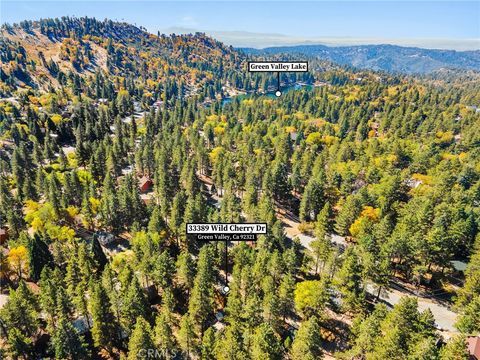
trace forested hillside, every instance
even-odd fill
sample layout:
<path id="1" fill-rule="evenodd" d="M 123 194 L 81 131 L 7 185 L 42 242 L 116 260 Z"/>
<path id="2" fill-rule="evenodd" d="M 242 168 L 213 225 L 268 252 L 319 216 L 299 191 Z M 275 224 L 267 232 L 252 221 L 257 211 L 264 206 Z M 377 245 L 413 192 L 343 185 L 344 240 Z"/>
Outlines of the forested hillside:
<path id="1" fill-rule="evenodd" d="M 154 35 L 130 24 L 114 22 L 108 20 L 100 21 L 90 18 L 72 18 L 67 17 L 60 19 L 46 19 L 38 21 L 25 21 L 15 25 L 3 24 L 1 31 L 2 88 L 0 90 L 6 96 L 18 87 L 48 90 L 72 83 L 72 90 L 77 96 L 82 83 L 93 81 L 101 82 L 105 76 L 109 77 L 109 82 L 99 87 L 96 97 L 108 97 L 115 83 L 126 87 L 133 88 L 136 81 L 135 90 L 146 102 L 156 100 L 155 94 L 163 93 L 162 99 L 195 94 L 207 99 L 237 91 L 249 91 L 255 86 L 247 74 L 239 74 L 239 70 L 243 68 L 245 57 L 219 42 L 200 33 L 193 35 Z M 99 73 L 104 76 L 99 79 Z"/>
<path id="2" fill-rule="evenodd" d="M 480 153 L 480 82 L 478 75 L 420 78 L 353 70 L 312 60 L 307 75 L 282 77 L 282 84 L 303 80 L 312 85 L 285 92 L 280 98 L 251 93 L 222 100 L 229 92 L 268 91 L 276 77 L 254 77 L 244 71 L 245 56 L 201 34 L 189 36 L 155 36 L 130 25 L 90 19 L 67 18 L 4 26 L 0 111 L 0 262 L 1 266 L 0 355 L 6 358 L 109 359 L 165 358 L 174 359 L 318 359 L 324 357 L 348 359 L 467 359 L 465 336 L 479 334 L 480 292 Z M 195 242 L 185 236 L 186 222 L 267 222 L 268 232 L 254 243 L 228 244 L 229 294 L 223 294 L 225 250 L 222 244 Z M 427 297 L 434 303 L 457 311 L 455 328 L 443 329 L 430 309 L 420 310 L 418 302 Z M 401 284 L 407 294 L 392 308 L 382 300 L 381 293 Z M 469 263 L 463 274 L 455 269 L 455 261 Z"/>

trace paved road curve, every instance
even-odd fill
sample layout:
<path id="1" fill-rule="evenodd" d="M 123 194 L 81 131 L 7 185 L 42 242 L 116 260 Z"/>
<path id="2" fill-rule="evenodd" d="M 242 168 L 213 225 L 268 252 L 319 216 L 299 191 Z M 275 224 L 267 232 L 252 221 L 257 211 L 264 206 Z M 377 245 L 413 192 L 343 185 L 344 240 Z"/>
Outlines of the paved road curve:
<path id="1" fill-rule="evenodd" d="M 414 294 L 408 293 L 404 290 L 390 289 L 383 290 L 380 297 L 383 301 L 393 306 L 399 302 L 402 297 L 407 296 L 412 296 L 417 298 L 419 310 L 423 311 L 429 308 L 435 318 L 436 324 L 438 329 L 444 331 L 447 337 L 458 332 L 453 325 L 456 321 L 457 314 L 449 309 L 446 305 L 436 302 L 431 299 Z M 292 239 L 297 236 L 302 245 L 306 248 L 310 250 L 310 245 L 314 238 L 310 236 L 301 233 L 298 229 L 298 222 L 291 218 L 281 218 L 285 226 L 285 231 L 288 237 Z M 344 237 L 333 234 L 331 238 L 332 241 L 335 245 L 345 247 L 347 244 Z M 367 291 L 374 296 L 376 296 L 378 290 L 370 283 L 367 287 Z"/>

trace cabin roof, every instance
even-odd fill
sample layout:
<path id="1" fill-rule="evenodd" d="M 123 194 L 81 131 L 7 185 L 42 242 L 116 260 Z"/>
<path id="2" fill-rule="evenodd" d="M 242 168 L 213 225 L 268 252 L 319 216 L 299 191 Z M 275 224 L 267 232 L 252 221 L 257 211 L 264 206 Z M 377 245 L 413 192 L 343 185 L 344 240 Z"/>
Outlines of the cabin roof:
<path id="1" fill-rule="evenodd" d="M 468 337 L 467 340 L 467 347 L 468 351 L 473 359 L 480 359 L 480 336 L 477 336 L 473 337 Z"/>
<path id="2" fill-rule="evenodd" d="M 148 177 L 147 176 L 143 176 L 139 181 L 139 185 L 142 187 L 146 184 L 152 184 L 152 180 Z"/>

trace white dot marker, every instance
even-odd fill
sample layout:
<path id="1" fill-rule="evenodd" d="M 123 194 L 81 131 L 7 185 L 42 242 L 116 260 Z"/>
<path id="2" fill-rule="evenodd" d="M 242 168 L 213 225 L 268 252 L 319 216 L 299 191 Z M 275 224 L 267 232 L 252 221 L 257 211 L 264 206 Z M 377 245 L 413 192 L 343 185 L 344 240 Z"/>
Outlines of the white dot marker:
<path id="1" fill-rule="evenodd" d="M 276 96 L 279 97 L 282 95 L 281 91 L 279 90 L 278 89 L 275 93 Z"/>
<path id="2" fill-rule="evenodd" d="M 229 292 L 230 288 L 227 286 L 226 285 L 223 289 L 223 291 L 225 294 Z"/>

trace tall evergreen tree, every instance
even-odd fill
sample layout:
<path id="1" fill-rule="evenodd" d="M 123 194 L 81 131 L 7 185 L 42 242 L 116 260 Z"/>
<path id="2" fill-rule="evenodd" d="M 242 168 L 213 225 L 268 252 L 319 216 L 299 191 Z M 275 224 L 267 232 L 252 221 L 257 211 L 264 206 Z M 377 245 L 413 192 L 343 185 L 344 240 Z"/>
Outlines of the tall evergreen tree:
<path id="1" fill-rule="evenodd" d="M 203 336 L 201 347 L 201 359 L 204 360 L 212 360 L 216 359 L 215 354 L 215 332 L 213 328 L 209 327 L 205 332 Z"/>
<path id="2" fill-rule="evenodd" d="M 257 360 L 262 360 L 266 359 L 273 360 L 282 358 L 282 350 L 279 341 L 272 328 L 268 324 L 263 324 L 256 329 L 252 339 L 252 346 L 250 354 L 252 359 Z"/>
<path id="3" fill-rule="evenodd" d="M 53 257 L 48 248 L 48 245 L 42 240 L 38 234 L 34 234 L 33 238 L 29 238 L 28 249 L 29 261 L 30 277 L 33 281 L 37 281 L 40 279 L 40 275 L 42 271 L 45 266 L 53 267 Z"/>
<path id="4" fill-rule="evenodd" d="M 108 172 L 104 179 L 100 211 L 104 224 L 113 230 L 118 230 L 120 225 L 119 220 L 119 209 L 118 202 L 115 189 L 113 176 Z"/>
<path id="5" fill-rule="evenodd" d="M 176 264 L 177 272 L 177 277 L 178 281 L 187 291 L 187 295 L 188 295 L 194 284 L 195 269 L 195 265 L 193 261 L 192 257 L 187 251 L 183 251 L 178 257 Z"/>
<path id="6" fill-rule="evenodd" d="M 150 315 L 148 311 L 149 307 L 148 302 L 141 286 L 139 282 L 137 277 L 133 275 L 132 279 L 128 286 L 126 293 L 124 294 L 124 298 L 121 309 L 121 317 L 125 326 L 126 330 L 132 331 L 136 321 L 138 317 L 146 318 Z"/>
<path id="7" fill-rule="evenodd" d="M 83 338 L 78 333 L 69 320 L 62 316 L 59 320 L 52 337 L 52 347 L 55 354 L 55 358 L 60 359 L 90 359 L 91 357 Z"/>
<path id="8" fill-rule="evenodd" d="M 180 346 L 184 353 L 186 353 L 186 358 L 189 359 L 191 355 L 196 352 L 196 348 L 197 346 L 196 341 L 196 337 L 195 333 L 193 329 L 193 324 L 190 318 L 190 316 L 187 312 L 182 318 L 180 324 L 180 328 L 178 334 L 178 339 Z"/>
<path id="9" fill-rule="evenodd" d="M 293 360 L 313 360 L 322 358 L 322 339 L 320 333 L 320 328 L 318 319 L 314 316 L 303 322 L 302 323 L 296 335 L 292 345 L 291 356 Z"/>
<path id="10" fill-rule="evenodd" d="M 208 246 L 204 246 L 200 251 L 198 263 L 197 265 L 198 269 L 189 303 L 189 312 L 191 315 L 191 321 L 199 327 L 199 334 L 201 338 L 203 335 L 208 317 L 213 314 L 214 306 L 214 295 L 213 291 L 214 271 L 214 266 L 211 248 Z"/>
<path id="11" fill-rule="evenodd" d="M 155 354 L 155 345 L 152 338 L 151 329 L 149 324 L 143 317 L 138 317 L 136 321 L 135 326 L 129 341 L 128 348 L 128 353 L 127 360 L 136 360 L 140 358 L 148 358 L 152 356 L 148 354 Z"/>
<path id="12" fill-rule="evenodd" d="M 361 311 L 364 306 L 365 297 L 364 288 L 362 281 L 362 272 L 363 270 L 357 254 L 355 250 L 351 248 L 348 248 L 343 255 L 343 261 L 341 269 L 339 271 L 335 280 L 335 284 L 342 295 L 342 305 L 345 310 L 350 311 Z"/>
<path id="13" fill-rule="evenodd" d="M 101 284 L 96 284 L 92 290 L 90 302 L 90 311 L 92 316 L 93 324 L 91 331 L 95 346 L 99 347 L 111 352 L 118 343 L 119 339 L 118 338 L 117 324 L 115 320 L 115 317 L 111 310 L 108 296 L 105 290 Z"/>
<path id="14" fill-rule="evenodd" d="M 20 333 L 26 338 L 32 337 L 38 327 L 38 311 L 39 311 L 37 299 L 33 292 L 28 287 L 24 281 L 20 281 L 18 288 L 15 290 L 11 289 L 9 295 L 8 301 L 0 311 L 0 314 L 8 334 L 14 330 L 20 332 L 14 337 L 20 339 Z"/>
<path id="15" fill-rule="evenodd" d="M 176 349 L 176 344 L 175 337 L 173 336 L 171 316 L 164 309 L 157 317 L 154 332 L 155 335 L 154 338 L 155 347 L 163 352 L 166 358 L 169 359 L 173 353 Z"/>

